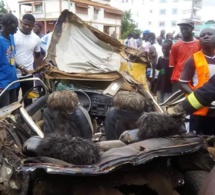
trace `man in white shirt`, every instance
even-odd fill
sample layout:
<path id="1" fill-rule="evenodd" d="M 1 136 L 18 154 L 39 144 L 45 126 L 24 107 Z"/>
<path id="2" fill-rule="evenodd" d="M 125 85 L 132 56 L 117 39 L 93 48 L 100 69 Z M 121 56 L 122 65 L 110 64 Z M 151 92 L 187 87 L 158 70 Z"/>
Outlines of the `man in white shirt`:
<path id="1" fill-rule="evenodd" d="M 134 38 L 134 35 L 133 34 L 129 34 L 128 37 L 128 46 L 133 48 L 137 49 L 137 44 Z"/>
<path id="2" fill-rule="evenodd" d="M 40 39 L 32 30 L 34 27 L 35 19 L 33 15 L 29 14 L 25 14 L 22 19 L 19 29 L 15 35 L 14 36 L 16 49 L 16 53 L 15 58 L 16 66 L 21 67 L 21 69 L 24 69 L 28 71 L 34 69 L 33 65 L 34 63 L 38 66 L 41 62 L 40 45 Z M 32 87 L 33 89 L 33 81 L 29 81 L 27 82 L 21 82 L 20 84 L 20 88 L 18 88 L 18 92 L 21 87 L 23 97 Z M 32 78 L 33 76 L 32 74 L 28 74 L 21 72 L 18 68 L 17 70 L 17 77 L 21 80 L 27 78 Z M 27 106 L 31 104 L 33 100 L 25 98 L 24 101 L 24 105 Z"/>

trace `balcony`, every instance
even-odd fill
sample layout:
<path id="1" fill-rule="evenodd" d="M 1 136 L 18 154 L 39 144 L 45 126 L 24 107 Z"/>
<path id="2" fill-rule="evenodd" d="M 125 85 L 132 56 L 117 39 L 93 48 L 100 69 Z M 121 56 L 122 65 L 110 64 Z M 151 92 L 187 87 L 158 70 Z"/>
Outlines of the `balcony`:
<path id="1" fill-rule="evenodd" d="M 202 9 L 202 0 L 194 0 L 193 3 L 193 9 L 199 9 L 197 10 Z"/>
<path id="2" fill-rule="evenodd" d="M 46 20 L 53 19 L 57 19 L 59 17 L 60 13 L 61 12 L 49 12 L 45 13 L 39 12 L 41 13 L 33 12 L 32 13 L 37 21 L 37 19 L 42 19 L 44 20 L 45 18 Z M 26 13 L 21 13 L 20 16 L 21 17 L 28 12 L 24 12 Z"/>
<path id="3" fill-rule="evenodd" d="M 187 10 L 182 10 L 182 14 L 190 14 L 191 13 L 191 9 L 185 9 Z"/>
<path id="4" fill-rule="evenodd" d="M 31 13 L 34 15 L 35 19 L 44 18 L 45 18 L 45 13 L 39 12 L 41 13 Z"/>
<path id="5" fill-rule="evenodd" d="M 202 4 L 197 4 L 199 5 L 193 5 L 193 9 L 200 10 L 202 9 Z"/>

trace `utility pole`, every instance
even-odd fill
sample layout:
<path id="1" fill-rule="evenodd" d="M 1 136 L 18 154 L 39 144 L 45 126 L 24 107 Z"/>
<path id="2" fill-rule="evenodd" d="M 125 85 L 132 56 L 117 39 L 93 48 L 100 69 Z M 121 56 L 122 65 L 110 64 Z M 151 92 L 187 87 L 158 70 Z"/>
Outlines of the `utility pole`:
<path id="1" fill-rule="evenodd" d="M 70 10 L 70 0 L 68 0 L 68 10 Z"/>
<path id="2" fill-rule="evenodd" d="M 62 0 L 59 0 L 59 10 L 61 14 L 62 11 Z"/>
<path id="3" fill-rule="evenodd" d="M 194 13 L 193 14 L 194 10 L 194 0 L 192 0 L 192 1 L 191 14 L 190 19 L 193 19 Z"/>

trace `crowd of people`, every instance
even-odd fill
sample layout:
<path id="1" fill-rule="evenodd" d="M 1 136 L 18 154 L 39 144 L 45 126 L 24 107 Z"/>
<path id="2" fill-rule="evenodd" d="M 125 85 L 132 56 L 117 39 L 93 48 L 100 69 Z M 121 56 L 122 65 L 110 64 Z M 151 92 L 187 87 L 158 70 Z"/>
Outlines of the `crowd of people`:
<path id="1" fill-rule="evenodd" d="M 156 38 L 155 34 L 147 30 L 143 31 L 142 36 L 138 34 L 129 34 L 126 41 L 126 45 L 149 53 L 150 61 L 147 65 L 146 75 L 153 93 L 156 94 L 158 103 L 162 103 L 175 92 L 181 90 L 190 95 L 193 91 L 202 86 L 215 74 L 215 56 L 214 51 L 215 45 L 214 30 L 209 28 L 202 30 L 198 39 L 193 36 L 194 24 L 190 19 L 178 24 L 181 34 L 174 37 L 174 32 L 165 34 L 165 30 L 161 30 L 160 35 Z M 8 84 L 17 80 L 21 81 L 27 78 L 31 78 L 34 76 L 40 77 L 42 75 L 32 75 L 30 71 L 38 68 L 41 64 L 46 52 L 52 33 L 46 34 L 42 34 L 43 24 L 35 21 L 33 14 L 25 14 L 19 24 L 18 20 L 14 15 L 9 13 L 0 16 L 0 26 L 1 30 L 0 35 L 0 92 L 4 90 Z M 190 131 L 195 131 L 199 133 L 215 134 L 215 129 L 212 124 L 215 113 L 214 106 L 204 107 L 191 115 L 190 122 Z M 18 100 L 20 91 L 25 94 L 37 84 L 32 81 L 20 82 L 13 85 L 0 97 L 0 108 L 4 107 Z M 30 105 L 33 100 L 24 98 L 24 106 Z"/>
<path id="2" fill-rule="evenodd" d="M 126 45 L 144 52 L 148 52 L 152 58 L 153 58 L 151 63 L 147 65 L 147 73 L 146 75 L 150 85 L 150 87 L 153 93 L 157 95 L 158 104 L 159 103 L 163 103 L 172 93 L 172 85 L 171 78 L 173 69 L 169 67 L 170 56 L 170 52 L 172 45 L 182 39 L 183 38 L 178 35 L 174 36 L 174 32 L 170 33 L 169 31 L 166 35 L 165 30 L 161 30 L 160 34 L 156 39 L 155 33 L 151 32 L 149 31 L 151 30 L 144 30 L 141 38 L 139 34 L 129 34 L 125 42 Z"/>
<path id="3" fill-rule="evenodd" d="M 18 100 L 20 92 L 24 95 L 28 92 L 33 89 L 34 85 L 40 85 L 32 81 L 22 82 L 23 78 L 24 79 L 35 77 L 41 77 L 41 75 L 39 74 L 32 75 L 30 71 L 35 70 L 41 65 L 44 56 L 47 49 L 47 46 L 50 41 L 50 34 L 46 35 L 42 34 L 42 29 L 43 27 L 41 22 L 36 22 L 34 16 L 31 14 L 24 14 L 19 24 L 18 19 L 17 19 L 13 14 L 7 13 L 9 14 L 2 14 L 0 17 L 0 56 L 1 54 L 0 63 L 0 93 L 11 83 L 18 80 L 20 81 L 13 85 L 5 92 L 1 95 L 0 100 L 0 108 L 8 105 Z M 31 104 L 32 100 L 24 97 L 24 106 L 27 106 Z M 45 39 L 42 38 L 45 37 Z"/>
<path id="4" fill-rule="evenodd" d="M 148 64 L 146 73 L 152 93 L 156 95 L 158 103 L 162 103 L 170 97 L 174 93 L 181 90 L 188 95 L 202 86 L 215 74 L 215 55 L 214 51 L 215 47 L 214 40 L 215 42 L 215 30 L 209 28 L 203 29 L 200 33 L 199 37 L 195 37 L 193 32 L 194 28 L 194 24 L 191 20 L 187 20 L 178 24 L 180 31 L 180 36 L 173 36 L 174 33 L 169 33 L 165 34 L 165 30 L 161 30 L 160 35 L 156 38 L 154 33 L 153 33 L 148 30 L 143 31 L 142 38 L 138 35 L 134 35 L 130 34 L 126 42 L 127 46 L 142 50 L 153 56 L 152 61 Z M 191 114 L 190 119 L 190 125 L 189 130 L 194 131 L 199 134 L 215 134 L 215 129 L 213 122 L 215 111 L 213 103 L 208 107 L 204 107 Z M 197 103 L 192 99 L 191 104 L 192 102 L 194 108 Z M 208 88 L 200 91 L 204 93 Z"/>

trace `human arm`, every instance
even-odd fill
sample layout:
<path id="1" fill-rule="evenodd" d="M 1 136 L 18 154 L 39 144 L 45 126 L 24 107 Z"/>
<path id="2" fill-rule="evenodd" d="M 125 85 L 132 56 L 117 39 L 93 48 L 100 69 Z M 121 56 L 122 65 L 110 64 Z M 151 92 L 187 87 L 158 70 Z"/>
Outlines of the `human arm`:
<path id="1" fill-rule="evenodd" d="M 159 35 L 159 37 L 156 38 L 158 39 L 156 39 L 159 45 L 162 45 L 162 39 Z"/>
<path id="2" fill-rule="evenodd" d="M 39 38 L 38 43 L 35 48 L 34 51 L 34 64 L 37 66 L 34 68 L 37 68 L 41 66 L 42 62 L 41 49 L 40 47 L 41 43 Z"/>
<path id="3" fill-rule="evenodd" d="M 36 69 L 40 67 L 42 63 L 42 59 L 41 54 L 40 52 L 34 52 L 34 62 L 36 65 Z"/>
<path id="4" fill-rule="evenodd" d="M 154 80 L 155 76 L 155 71 L 157 63 L 157 53 L 156 48 L 152 45 L 151 47 L 150 45 L 149 51 L 149 55 L 150 59 L 152 62 L 151 61 L 152 68 L 151 66 L 152 70 L 152 80 Z"/>
<path id="5" fill-rule="evenodd" d="M 189 87 L 188 83 L 185 83 L 181 82 L 180 85 L 181 90 L 187 94 L 189 94 L 193 92 L 193 90 Z"/>
<path id="6" fill-rule="evenodd" d="M 155 68 L 158 72 L 159 71 L 162 69 L 162 65 L 161 61 L 162 57 L 159 57 L 158 61 Z"/>
<path id="7" fill-rule="evenodd" d="M 3 52 L 2 52 L 2 48 L 0 43 L 0 60 L 2 58 Z M 0 81 L 0 94 L 3 91 L 3 87 Z M 1 42 L 0 42 L 1 43 Z M 1 81 L 1 80 L 0 80 Z"/>
<path id="8" fill-rule="evenodd" d="M 171 48 L 170 56 L 169 61 L 169 67 L 170 67 L 174 68 L 177 62 L 178 53 L 178 49 L 176 44 L 173 44 Z"/>
<path id="9" fill-rule="evenodd" d="M 188 83 L 192 83 L 191 82 L 195 73 L 195 68 L 194 61 L 193 57 L 190 57 L 185 63 L 179 80 L 180 82 L 180 84 L 181 90 L 187 94 L 189 94 L 193 91 L 189 85 L 188 84 Z"/>
<path id="10" fill-rule="evenodd" d="M 24 68 L 25 67 L 16 63 L 15 64 L 16 68 L 20 70 L 22 75 L 23 76 L 24 76 L 28 74 L 29 74 L 28 70 Z"/>
<path id="11" fill-rule="evenodd" d="M 215 101 L 215 75 L 213 75 L 209 80 L 208 82 L 207 82 L 201 87 L 189 94 L 185 100 L 181 102 L 177 105 L 172 108 L 169 108 L 168 111 L 170 113 L 177 113 L 181 112 L 192 113 L 201 108 L 205 106 L 210 106 L 211 102 L 214 101 Z"/>
<path id="12" fill-rule="evenodd" d="M 193 92 L 195 97 L 196 97 L 202 106 L 210 106 L 211 102 L 214 101 L 215 101 L 215 75 L 213 75 L 209 80 L 208 82 L 207 82 L 201 87 L 197 89 Z"/>
<path id="13" fill-rule="evenodd" d="M 46 52 L 47 52 L 48 47 L 50 43 L 51 37 L 53 33 L 54 32 L 51 32 L 49 33 L 43 37 L 41 39 L 41 45 L 40 45 L 42 49 Z"/>

